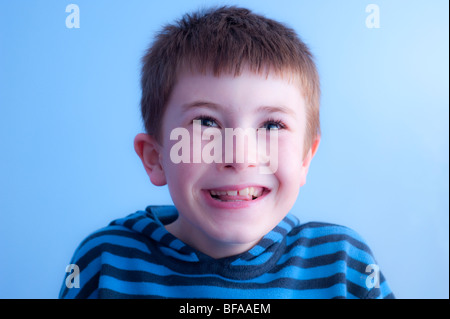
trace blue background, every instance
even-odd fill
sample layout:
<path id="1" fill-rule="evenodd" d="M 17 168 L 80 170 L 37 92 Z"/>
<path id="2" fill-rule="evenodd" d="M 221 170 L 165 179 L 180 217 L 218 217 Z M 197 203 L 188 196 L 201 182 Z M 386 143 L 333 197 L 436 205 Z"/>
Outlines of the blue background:
<path id="1" fill-rule="evenodd" d="M 149 204 L 171 204 L 167 187 L 156 187 L 151 184 L 133 148 L 133 137 L 143 130 L 139 110 L 140 90 L 139 86 L 140 58 L 157 30 L 186 12 L 214 4 L 238 4 L 286 23 L 294 28 L 315 54 L 322 81 L 322 142 L 310 170 L 307 184 L 302 190 L 293 211 L 303 221 L 326 221 L 349 226 L 361 234 L 372 249 L 394 293 L 400 298 L 449 298 L 449 35 L 448 1 L 386 1 L 382 0 L 354 1 L 134 1 L 7 1 L 0 0 L 0 298 L 56 298 L 64 278 L 65 268 L 78 244 L 90 233 L 114 219 L 144 208 Z M 80 9 L 80 29 L 66 28 L 66 5 L 76 3 Z M 380 29 L 366 28 L 366 5 L 376 3 L 380 9 Z"/>

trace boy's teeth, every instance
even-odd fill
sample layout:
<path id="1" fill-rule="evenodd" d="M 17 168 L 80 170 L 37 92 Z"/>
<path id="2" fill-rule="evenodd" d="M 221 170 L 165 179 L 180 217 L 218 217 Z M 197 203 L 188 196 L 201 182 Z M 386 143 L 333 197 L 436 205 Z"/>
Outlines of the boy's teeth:
<path id="1" fill-rule="evenodd" d="M 246 189 L 239 190 L 239 195 L 242 196 L 247 196 L 249 193 L 249 188 L 244 188 Z"/>
<path id="2" fill-rule="evenodd" d="M 231 196 L 243 196 L 258 197 L 262 195 L 263 188 L 259 187 L 255 188 L 256 187 L 248 187 L 240 190 L 236 190 L 218 191 L 210 190 L 210 194 L 214 196 L 220 196 L 224 195 Z"/>

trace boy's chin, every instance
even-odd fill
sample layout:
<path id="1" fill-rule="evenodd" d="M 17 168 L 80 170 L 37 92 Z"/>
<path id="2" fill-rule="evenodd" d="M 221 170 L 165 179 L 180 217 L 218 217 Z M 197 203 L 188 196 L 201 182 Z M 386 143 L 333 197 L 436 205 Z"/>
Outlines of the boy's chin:
<path id="1" fill-rule="evenodd" d="M 249 209 L 243 209 L 243 210 L 222 214 L 221 209 L 214 218 L 209 218 L 205 224 L 203 221 L 201 226 L 210 239 L 223 245 L 243 245 L 245 246 L 257 244 L 261 239 L 277 226 L 279 220 L 272 214 L 266 211 L 255 212 Z M 214 214 L 211 209 L 209 217 Z"/>

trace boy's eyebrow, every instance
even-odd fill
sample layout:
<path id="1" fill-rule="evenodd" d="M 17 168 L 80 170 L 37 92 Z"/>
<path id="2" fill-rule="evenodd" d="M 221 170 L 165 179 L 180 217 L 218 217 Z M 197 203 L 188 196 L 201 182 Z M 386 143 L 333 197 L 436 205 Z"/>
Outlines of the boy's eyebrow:
<path id="1" fill-rule="evenodd" d="M 282 113 L 295 117 L 295 112 L 289 108 L 288 108 L 284 106 L 262 106 L 257 109 L 258 112 L 275 113 Z"/>
<path id="2" fill-rule="evenodd" d="M 206 101 L 198 100 L 199 101 L 195 101 L 188 103 L 182 105 L 182 110 L 185 111 L 192 108 L 207 108 L 218 109 L 222 108 L 221 106 L 215 103 Z"/>
<path id="3" fill-rule="evenodd" d="M 218 104 L 212 102 L 200 100 L 196 101 L 194 101 L 189 103 L 183 104 L 182 107 L 183 111 L 187 111 L 188 109 L 195 108 L 210 108 L 216 110 L 221 109 L 225 108 L 224 107 Z M 289 108 L 288 108 L 284 106 L 261 106 L 256 109 L 257 112 L 274 113 L 282 113 L 295 117 L 295 112 Z"/>

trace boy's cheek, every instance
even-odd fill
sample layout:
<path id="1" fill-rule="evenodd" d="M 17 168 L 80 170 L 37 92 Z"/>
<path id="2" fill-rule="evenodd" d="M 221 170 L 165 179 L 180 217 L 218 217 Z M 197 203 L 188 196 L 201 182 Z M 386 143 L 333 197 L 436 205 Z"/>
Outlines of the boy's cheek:
<path id="1" fill-rule="evenodd" d="M 279 185 L 280 196 L 286 199 L 297 197 L 300 187 L 303 186 L 302 165 L 301 156 L 301 152 L 297 151 L 293 151 L 292 148 L 289 150 L 281 150 L 279 158 L 278 169 L 275 175 Z"/>
<path id="2" fill-rule="evenodd" d="M 296 171 L 300 170 L 302 163 L 302 158 L 303 154 L 302 149 L 298 144 L 301 142 L 295 142 L 295 143 L 288 141 L 284 141 L 281 139 L 279 139 L 278 148 L 278 165 L 280 169 L 286 169 Z"/>
<path id="3" fill-rule="evenodd" d="M 175 164 L 175 163 L 170 162 L 165 164 L 165 173 L 169 184 L 174 183 L 188 185 L 194 178 L 195 168 L 192 168 L 192 164 L 186 163 L 179 163 Z M 180 183 L 181 180 L 184 183 Z"/>

